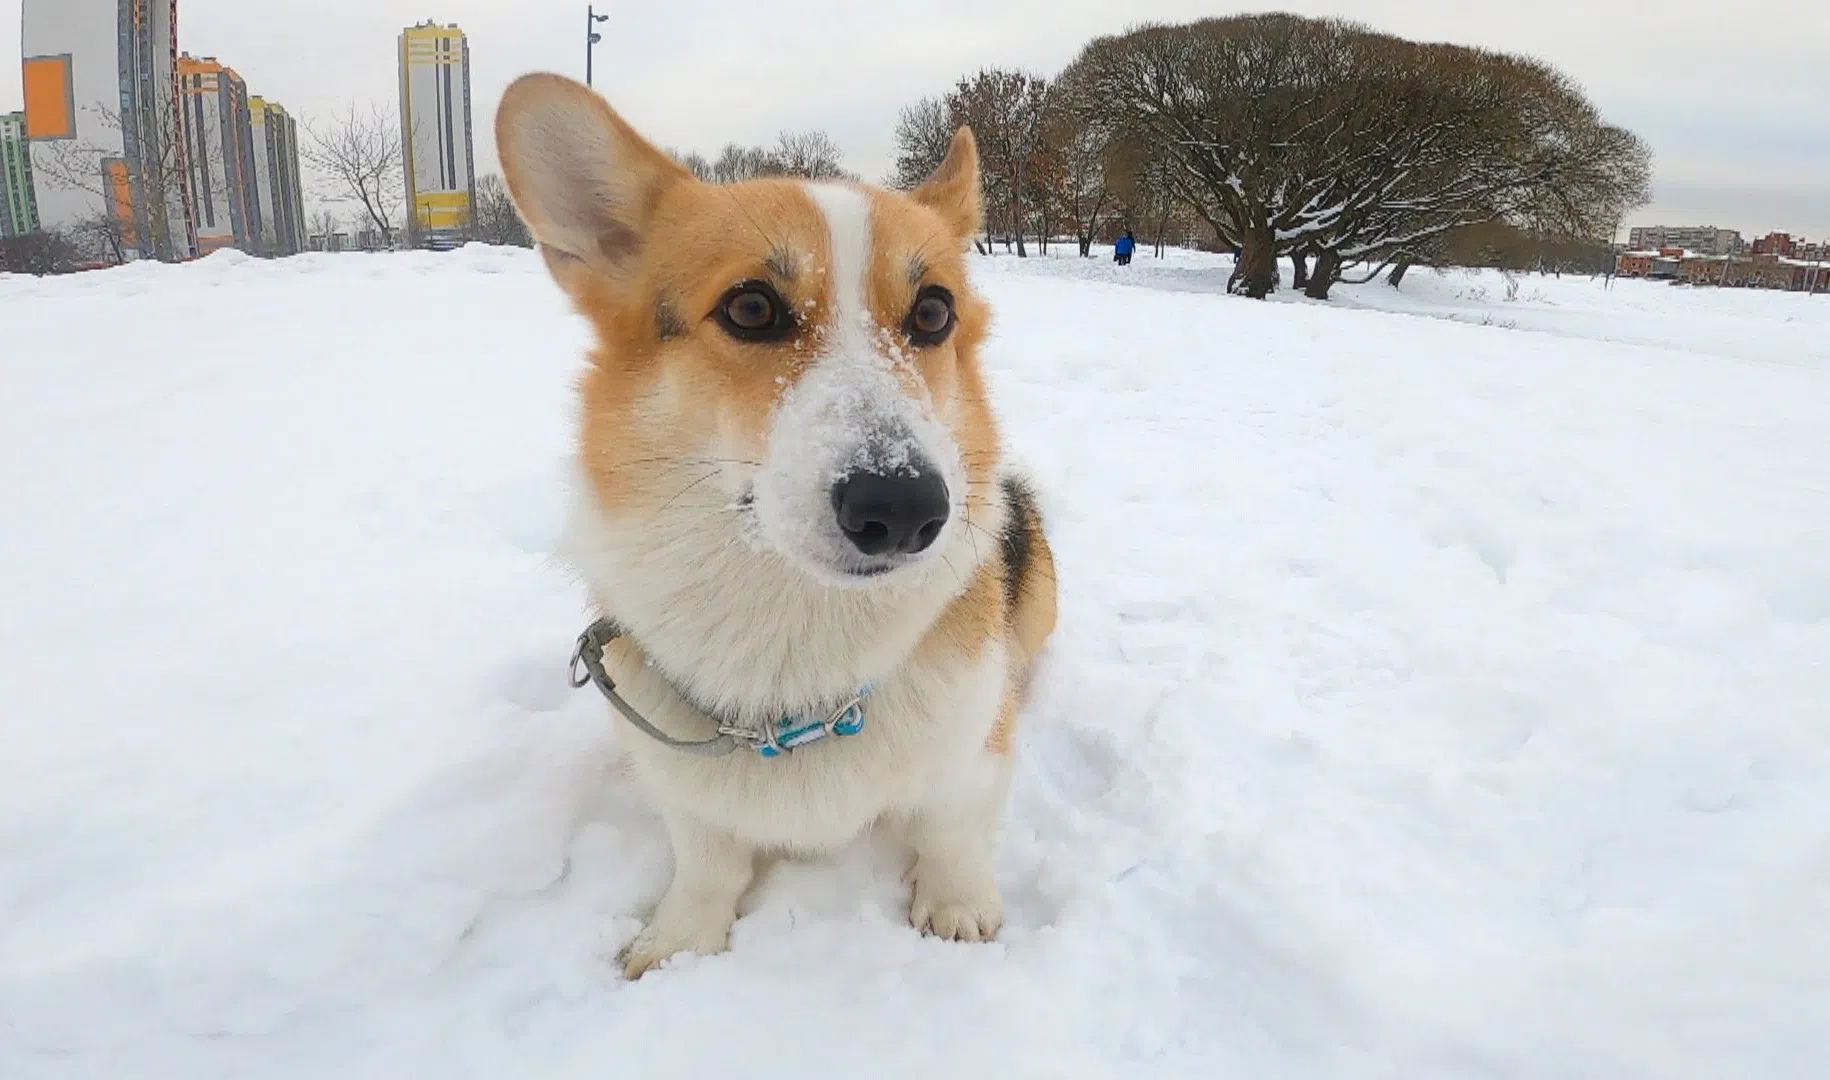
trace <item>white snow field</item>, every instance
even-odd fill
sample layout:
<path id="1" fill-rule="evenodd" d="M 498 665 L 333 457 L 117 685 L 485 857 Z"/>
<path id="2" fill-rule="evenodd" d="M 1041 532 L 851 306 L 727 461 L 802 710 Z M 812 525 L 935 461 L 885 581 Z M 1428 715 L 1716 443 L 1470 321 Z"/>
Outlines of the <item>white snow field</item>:
<path id="1" fill-rule="evenodd" d="M 898 854 L 867 841 L 833 863 L 780 866 L 755 892 L 724 956 L 682 959 L 631 984 L 608 962 L 667 881 L 664 832 L 612 777 L 613 717 L 597 694 L 566 687 L 566 657 L 587 616 L 581 589 L 552 559 L 584 332 L 529 252 L 473 247 L 449 255 L 307 256 L 267 264 L 224 253 L 185 267 L 145 265 L 61 279 L 0 277 L 0 1078 L 975 1077 L 1801 1078 L 1830 1076 L 1830 299 L 1529 277 L 1511 302 L 1497 276 L 1414 273 L 1404 289 L 1344 287 L 1331 304 L 1227 298 L 1218 260 L 974 259 L 1000 323 L 988 356 L 1009 439 L 1044 482 L 1062 588 L 1062 623 L 1025 716 L 1000 874 L 1010 921 L 995 945 L 941 944 L 908 928 Z"/>

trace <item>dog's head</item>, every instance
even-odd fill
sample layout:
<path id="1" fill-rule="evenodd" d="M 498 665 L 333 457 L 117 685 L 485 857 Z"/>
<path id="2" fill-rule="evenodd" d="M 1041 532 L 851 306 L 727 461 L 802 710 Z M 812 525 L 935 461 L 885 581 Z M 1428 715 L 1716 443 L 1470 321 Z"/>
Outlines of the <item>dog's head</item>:
<path id="1" fill-rule="evenodd" d="M 583 466 L 607 514 L 674 534 L 681 528 L 740 535 L 754 549 L 829 584 L 874 585 L 917 572 L 968 528 L 974 509 L 992 496 L 997 440 L 976 356 L 989 313 L 970 288 L 962 256 L 980 221 L 978 158 L 970 130 L 959 130 L 944 161 L 924 184 L 905 194 L 857 184 L 774 178 L 729 185 L 705 184 L 640 136 L 594 92 L 564 77 L 542 74 L 522 77 L 506 92 L 496 123 L 507 186 L 556 280 L 595 329 L 598 342 L 583 388 Z"/>

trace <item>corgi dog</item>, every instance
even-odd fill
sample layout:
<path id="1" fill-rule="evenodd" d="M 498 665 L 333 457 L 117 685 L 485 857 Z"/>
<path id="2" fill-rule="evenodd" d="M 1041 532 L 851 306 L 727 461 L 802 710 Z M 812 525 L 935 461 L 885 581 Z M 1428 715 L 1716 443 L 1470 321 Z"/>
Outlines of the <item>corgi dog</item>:
<path id="1" fill-rule="evenodd" d="M 1056 573 L 1033 488 L 1007 464 L 979 356 L 991 314 L 968 280 L 964 257 L 982 215 L 978 153 L 970 128 L 958 129 L 933 176 L 906 194 L 859 183 L 770 178 L 729 185 L 704 183 L 636 132 L 595 92 L 563 76 L 530 73 L 509 86 L 495 124 L 505 182 L 555 281 L 596 335 L 579 391 L 578 488 L 561 551 L 606 619 L 579 644 L 588 675 L 618 707 L 617 744 L 635 789 L 665 823 L 674 861 L 669 887 L 619 960 L 632 980 L 679 953 L 722 953 L 760 859 L 831 853 L 874 829 L 895 830 L 910 850 L 908 918 L 916 930 L 956 942 L 994 939 L 1004 919 L 994 868 L 1018 721 L 1031 668 L 1056 627 Z"/>

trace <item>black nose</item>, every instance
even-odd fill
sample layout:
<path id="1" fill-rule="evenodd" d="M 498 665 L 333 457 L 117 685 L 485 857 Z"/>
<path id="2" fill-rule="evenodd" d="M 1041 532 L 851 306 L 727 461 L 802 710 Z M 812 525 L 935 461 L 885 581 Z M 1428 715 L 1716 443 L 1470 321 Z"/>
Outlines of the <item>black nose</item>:
<path id="1" fill-rule="evenodd" d="M 854 473 L 837 483 L 831 492 L 839 527 L 854 546 L 866 555 L 913 554 L 932 546 L 950 514 L 950 498 L 944 479 L 930 471 L 917 474 L 892 476 L 869 472 Z"/>

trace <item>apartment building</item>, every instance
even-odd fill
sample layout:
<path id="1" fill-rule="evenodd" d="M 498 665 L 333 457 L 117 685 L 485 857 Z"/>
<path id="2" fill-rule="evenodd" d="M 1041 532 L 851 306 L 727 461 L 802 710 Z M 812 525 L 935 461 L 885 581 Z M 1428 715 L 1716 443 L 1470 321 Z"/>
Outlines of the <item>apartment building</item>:
<path id="1" fill-rule="evenodd" d="M 448 247 L 460 243 L 469 228 L 473 210 L 475 172 L 473 154 L 469 45 L 461 28 L 429 22 L 403 29 L 398 41 L 400 93 L 408 237 L 413 246 Z"/>
<path id="2" fill-rule="evenodd" d="M 1669 248 L 1678 248 L 1701 254 L 1725 256 L 1737 254 L 1744 248 L 1744 242 L 1738 231 L 1706 226 L 1688 227 L 1649 226 L 1633 228 L 1630 232 L 1628 247 L 1636 251 L 1654 251 Z"/>
<path id="3" fill-rule="evenodd" d="M 306 249 L 306 230 L 300 172 L 297 128 L 296 121 L 278 104 L 256 96 L 249 99 L 250 131 L 253 150 L 253 183 L 252 210 L 264 243 L 263 255 L 276 256 L 298 254 Z"/>
<path id="4" fill-rule="evenodd" d="M 25 118 L 23 112 L 0 114 L 0 237 L 24 235 L 38 231 L 38 219 L 29 145 L 25 136 Z"/>
<path id="5" fill-rule="evenodd" d="M 247 84 L 234 70 L 211 57 L 196 58 L 184 53 L 177 62 L 190 191 L 195 213 L 199 255 L 230 247 L 255 255 L 264 252 L 265 242 L 254 201 L 255 161 Z"/>
<path id="6" fill-rule="evenodd" d="M 96 239 L 94 246 L 118 247 L 120 258 L 184 259 L 196 253 L 195 223 L 190 202 L 176 78 L 177 0 L 139 0 L 117 3 L 70 0 L 22 0 L 22 82 L 37 214 L 41 227 Z"/>

